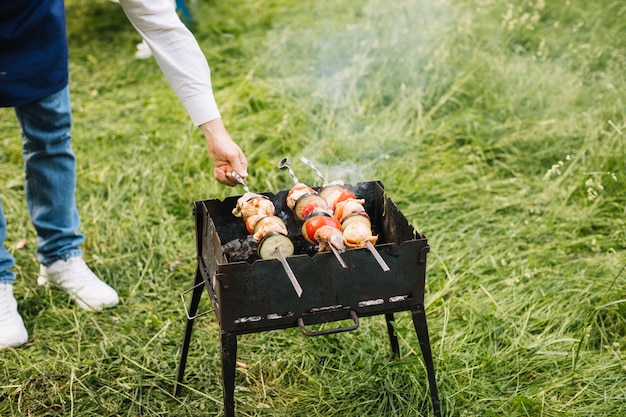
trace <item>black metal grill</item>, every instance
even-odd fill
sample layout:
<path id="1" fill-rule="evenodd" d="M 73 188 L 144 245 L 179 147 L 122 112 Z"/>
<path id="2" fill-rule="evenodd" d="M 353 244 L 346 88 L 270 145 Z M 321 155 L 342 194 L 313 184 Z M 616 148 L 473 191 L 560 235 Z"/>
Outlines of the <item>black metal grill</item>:
<path id="1" fill-rule="evenodd" d="M 373 181 L 346 186 L 359 198 L 365 199 L 365 208 L 370 218 L 374 234 L 379 236 L 376 248 L 391 270 L 384 272 L 367 249 L 349 249 L 340 255 L 348 268 L 343 268 L 331 252 L 319 253 L 301 236 L 300 225 L 284 202 L 288 191 L 281 191 L 276 194 L 264 193 L 275 205 L 276 213 L 286 224 L 295 247 L 294 255 L 286 258 L 303 290 L 301 297 L 297 296 L 280 262 L 275 259 L 258 259 L 253 255 L 245 261 L 229 262 L 223 248 L 224 244 L 238 239 L 243 241 L 248 234 L 242 221 L 231 214 L 238 197 L 230 197 L 222 201 L 214 199 L 194 202 L 194 214 L 196 222 L 197 268 L 190 305 L 187 311 L 187 323 L 174 395 L 183 379 L 193 324 L 203 290 L 208 293 L 221 330 L 222 364 L 222 377 L 225 413 L 227 417 L 234 416 L 234 385 L 238 335 L 294 327 L 299 327 L 306 336 L 313 336 L 355 330 L 361 317 L 385 314 L 392 351 L 399 356 L 399 346 L 392 324 L 396 312 L 411 311 L 414 324 L 427 370 L 434 415 L 440 416 L 440 407 L 424 308 L 426 259 L 429 248 L 426 237 L 417 233 L 387 195 L 381 182 Z M 306 326 L 352 319 L 353 325 L 311 332 Z"/>

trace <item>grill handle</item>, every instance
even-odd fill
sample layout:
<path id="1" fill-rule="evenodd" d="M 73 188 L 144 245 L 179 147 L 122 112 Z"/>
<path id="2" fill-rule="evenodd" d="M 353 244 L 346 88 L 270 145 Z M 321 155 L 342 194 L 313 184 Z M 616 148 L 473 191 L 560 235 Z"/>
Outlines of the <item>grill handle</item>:
<path id="1" fill-rule="evenodd" d="M 317 336 L 326 335 L 356 330 L 359 326 L 359 319 L 357 314 L 354 310 L 350 310 L 350 316 L 355 324 L 348 326 L 331 329 L 328 329 L 316 331 L 308 331 L 305 326 L 303 319 L 300 317 L 297 321 L 299 327 L 302 333 L 306 336 L 310 337 Z"/>
<path id="2" fill-rule="evenodd" d="M 186 316 L 188 320 L 194 320 L 199 317 L 203 316 L 213 311 L 214 311 L 214 309 L 210 309 L 198 314 L 192 315 L 194 316 L 191 315 L 187 306 L 185 298 L 186 294 L 192 291 L 196 292 L 194 291 L 199 287 L 204 285 L 204 282 L 202 281 L 191 288 L 181 293 L 180 295 L 185 312 Z"/>

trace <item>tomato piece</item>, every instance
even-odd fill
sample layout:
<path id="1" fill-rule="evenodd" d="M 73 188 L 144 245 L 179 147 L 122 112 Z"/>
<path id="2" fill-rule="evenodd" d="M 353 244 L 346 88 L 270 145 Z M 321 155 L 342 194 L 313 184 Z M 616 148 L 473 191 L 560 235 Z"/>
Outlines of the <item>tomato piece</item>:
<path id="1" fill-rule="evenodd" d="M 316 193 L 309 193 L 301 196 L 296 202 L 294 206 L 294 214 L 299 221 L 304 221 L 306 217 L 312 213 L 316 208 L 326 209 L 326 201 Z"/>
<path id="2" fill-rule="evenodd" d="M 252 234 L 254 233 L 254 229 L 251 226 L 250 221 L 253 216 L 249 217 L 245 220 L 245 225 L 248 232 L 248 233 Z"/>
<path id="3" fill-rule="evenodd" d="M 341 231 L 341 224 L 336 220 L 331 217 L 325 216 L 313 216 L 305 221 L 302 227 L 302 233 L 306 240 L 312 243 L 316 244 L 318 243 L 314 236 L 316 231 L 321 227 L 326 225 L 331 226 Z"/>
<path id="4" fill-rule="evenodd" d="M 300 213 L 301 213 L 302 218 L 306 219 L 316 208 L 321 208 L 326 209 L 325 205 L 321 205 L 319 201 L 314 201 L 309 203 L 304 207 L 303 207 Z"/>
<path id="5" fill-rule="evenodd" d="M 336 205 L 338 203 L 346 200 L 352 198 L 356 199 L 356 196 L 348 189 L 344 188 L 343 190 L 334 204 Z"/>

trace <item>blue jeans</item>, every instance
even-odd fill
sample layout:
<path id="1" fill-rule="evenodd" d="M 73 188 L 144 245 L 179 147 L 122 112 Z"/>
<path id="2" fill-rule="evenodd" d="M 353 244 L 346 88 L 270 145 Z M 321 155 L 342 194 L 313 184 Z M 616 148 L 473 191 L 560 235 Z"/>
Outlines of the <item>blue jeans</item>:
<path id="1" fill-rule="evenodd" d="M 84 237 L 78 232 L 79 220 L 75 197 L 76 180 L 75 159 L 70 142 L 71 112 L 68 87 L 39 101 L 15 108 L 15 113 L 20 124 L 22 134 L 25 177 L 26 200 L 32 222 L 37 234 L 37 258 L 41 264 L 48 266 L 56 261 L 82 255 L 79 245 L 84 241 Z M 11 269 L 16 262 L 4 245 L 7 228 L 5 217 L 0 203 L 0 283 L 14 283 L 15 276 Z"/>

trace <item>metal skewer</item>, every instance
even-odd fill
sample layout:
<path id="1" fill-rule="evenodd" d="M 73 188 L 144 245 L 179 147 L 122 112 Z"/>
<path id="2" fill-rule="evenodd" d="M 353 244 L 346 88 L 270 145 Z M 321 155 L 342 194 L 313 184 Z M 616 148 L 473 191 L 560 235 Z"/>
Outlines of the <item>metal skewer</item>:
<path id="1" fill-rule="evenodd" d="M 366 246 L 371 253 L 374 257 L 384 272 L 391 270 L 386 263 L 382 258 L 371 242 L 367 241 Z M 306 165 L 312 169 L 316 174 L 318 176 L 323 180 L 324 184 L 328 184 L 328 182 L 320 171 L 316 168 L 312 162 L 305 157 L 301 156 L 300 160 Z M 341 259 L 336 251 L 337 259 Z M 345 265 L 342 260 L 342 265 Z"/>
<path id="2" fill-rule="evenodd" d="M 283 170 L 287 169 L 294 183 L 295 184 L 299 184 L 299 181 L 294 172 L 290 166 L 290 160 L 287 156 L 279 161 L 278 166 L 279 169 Z"/>
<path id="3" fill-rule="evenodd" d="M 316 168 L 312 162 L 305 157 L 301 156 L 300 160 L 306 165 L 312 169 L 316 174 L 318 176 L 322 179 L 324 184 L 328 184 L 328 182 L 320 171 Z"/>
<path id="4" fill-rule="evenodd" d="M 367 241 L 366 246 L 382 269 L 382 270 L 386 272 L 390 270 L 389 266 L 386 263 L 372 244 L 371 242 Z M 316 168 L 314 166 L 307 158 L 301 156 L 301 161 L 314 170 L 319 177 L 324 181 L 324 184 L 328 184 L 327 180 L 323 176 L 320 171 Z"/>
<path id="5" fill-rule="evenodd" d="M 275 252 L 277 255 L 277 259 L 281 262 L 282 266 L 290 281 L 298 297 L 300 297 L 303 291 L 298 281 L 288 263 L 284 255 L 278 246 L 275 250 Z M 234 170 L 230 173 L 244 189 L 246 192 L 250 192 L 242 177 Z"/>
<path id="6" fill-rule="evenodd" d="M 243 179 L 240 174 L 238 174 L 234 169 L 233 171 L 232 169 L 231 174 L 243 188 L 245 191 L 245 192 L 249 193 L 250 191 L 248 187 Z"/>
<path id="7" fill-rule="evenodd" d="M 281 263 L 298 297 L 301 297 L 303 291 L 296 277 L 283 254 L 277 246 L 275 251 L 277 255 L 277 258 Z"/>
<path id="8" fill-rule="evenodd" d="M 329 244 L 330 247 L 335 256 L 341 265 L 344 269 L 348 269 L 348 266 L 346 265 L 339 252 L 332 244 Z"/>
<path id="9" fill-rule="evenodd" d="M 386 272 L 390 270 L 389 266 L 386 263 L 375 248 L 370 241 L 366 241 L 366 246 L 372 254 L 382 269 L 382 270 Z"/>
<path id="10" fill-rule="evenodd" d="M 300 183 L 290 165 L 290 160 L 288 157 L 284 157 L 284 158 L 280 160 L 278 164 L 278 168 L 282 170 L 287 170 L 292 178 L 295 185 Z M 341 265 L 344 269 L 348 269 L 348 266 L 346 265 L 339 252 L 331 243 L 329 245 L 335 256 Z M 308 161 L 310 167 L 312 167 L 312 163 L 305 158 L 304 160 Z M 318 170 L 314 168 L 316 172 L 317 172 L 321 175 Z"/>

